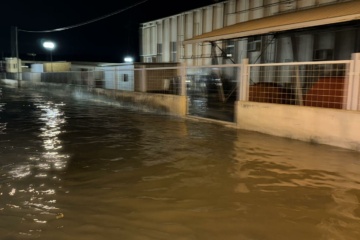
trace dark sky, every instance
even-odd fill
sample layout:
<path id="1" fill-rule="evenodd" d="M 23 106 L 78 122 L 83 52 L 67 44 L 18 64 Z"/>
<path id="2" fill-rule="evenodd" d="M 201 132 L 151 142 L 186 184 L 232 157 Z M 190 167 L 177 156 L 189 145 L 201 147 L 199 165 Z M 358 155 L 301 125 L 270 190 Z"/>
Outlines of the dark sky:
<path id="1" fill-rule="evenodd" d="M 11 31 L 12 25 L 21 29 L 35 31 L 51 30 L 81 24 L 110 14 L 126 8 L 140 2 L 144 3 L 120 13 L 98 21 L 82 26 L 63 31 L 48 33 L 30 33 L 19 31 L 18 36 L 19 56 L 25 60 L 50 60 L 50 52 L 42 47 L 42 42 L 47 39 L 56 42 L 57 46 L 52 55 L 54 61 L 89 61 L 112 62 L 123 62 L 124 56 L 129 54 L 135 56 L 135 61 L 139 61 L 139 24 L 180 13 L 185 11 L 219 2 L 218 0 L 185 0 L 181 1 L 161 0 L 129 0 L 116 1 L 112 0 L 90 1 L 65 0 L 59 1 L 37 0 L 13 0 L 1 2 L 0 27 L 0 52 L 2 58 L 14 56 L 15 52 L 11 47 L 12 43 Z M 35 58 L 28 54 L 35 53 Z"/>

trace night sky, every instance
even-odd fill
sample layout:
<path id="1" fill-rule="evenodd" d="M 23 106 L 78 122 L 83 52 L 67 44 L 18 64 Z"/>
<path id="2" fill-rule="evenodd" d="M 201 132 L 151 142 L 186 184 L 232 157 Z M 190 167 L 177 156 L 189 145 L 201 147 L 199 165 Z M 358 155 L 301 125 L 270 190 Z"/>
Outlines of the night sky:
<path id="1" fill-rule="evenodd" d="M 139 61 L 139 24 L 180 13 L 192 9 L 220 2 L 219 0 L 186 0 L 182 1 L 146 0 L 124 0 L 120 1 L 104 0 L 98 2 L 69 0 L 56 1 L 40 0 L 12 0 L 1 3 L 0 24 L 0 50 L 1 58 L 15 56 L 15 52 L 12 46 L 11 27 L 15 26 L 22 30 L 41 31 L 63 28 L 80 24 L 105 16 L 141 2 L 140 5 L 98 21 L 68 30 L 48 33 L 30 33 L 19 31 L 18 36 L 19 55 L 21 59 L 42 61 L 50 59 L 49 51 L 43 48 L 42 44 L 43 40 L 51 40 L 58 44 L 52 55 L 53 61 L 88 61 L 111 62 L 123 62 L 125 55 L 131 55 L 135 57 L 135 61 Z M 33 52 L 37 56 L 30 56 Z"/>

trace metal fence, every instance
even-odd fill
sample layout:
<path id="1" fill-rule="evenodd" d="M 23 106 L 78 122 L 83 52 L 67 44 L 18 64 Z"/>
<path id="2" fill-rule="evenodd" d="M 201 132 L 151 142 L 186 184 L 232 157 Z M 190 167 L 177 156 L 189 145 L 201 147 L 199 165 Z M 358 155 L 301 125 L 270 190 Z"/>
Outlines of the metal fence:
<path id="1" fill-rule="evenodd" d="M 206 104 L 219 102 L 224 103 L 237 100 L 267 103 L 352 110 L 360 111 L 360 68 L 359 53 L 352 60 L 340 61 L 314 62 L 270 63 L 264 64 L 247 64 L 246 58 L 242 64 L 201 66 L 156 67 L 148 68 L 143 66 L 137 67 L 100 67 L 82 71 L 39 73 L 26 72 L 22 74 L 23 80 L 28 80 L 38 82 L 61 83 L 116 90 L 162 94 L 187 95 L 193 99 L 206 98 Z"/>
<path id="2" fill-rule="evenodd" d="M 178 67 L 146 68 L 132 68 L 104 67 L 100 67 L 80 71 L 60 72 L 41 72 L 43 73 L 26 72 L 22 73 L 22 80 L 36 82 L 56 83 L 74 85 L 91 87 L 92 88 L 100 88 L 112 90 L 116 90 L 136 92 L 142 92 L 164 94 L 185 95 L 185 88 L 182 84 L 185 74 L 181 74 L 186 70 L 184 68 Z"/>
<path id="3" fill-rule="evenodd" d="M 305 106 L 329 108 L 345 109 L 347 105 L 349 74 L 352 61 L 337 61 L 335 62 L 316 62 L 294 63 L 270 64 L 252 64 L 248 66 L 249 70 L 249 101 Z"/>
<path id="4" fill-rule="evenodd" d="M 312 107 L 341 109 L 360 111 L 360 59 L 360 54 L 355 54 L 352 60 L 313 62 L 297 62 L 254 64 L 248 64 L 246 58 L 242 64 L 226 65 L 219 65 L 199 67 L 187 67 L 189 83 L 197 84 L 198 88 L 193 88 L 198 94 L 209 90 L 209 86 L 214 82 L 212 90 L 217 89 L 216 92 L 221 100 L 226 103 L 227 96 L 235 95 L 237 100 L 266 103 L 292 105 Z M 193 93 L 188 91 L 188 95 Z M 228 84 L 229 87 L 224 87 Z"/>
<path id="5" fill-rule="evenodd" d="M 303 106 L 325 108 L 330 108 L 360 111 L 360 53 L 354 53 L 351 60 L 336 61 L 312 62 L 271 63 L 263 64 L 248 64 L 246 58 L 243 62 L 239 93 L 239 100 L 246 101 Z"/>
<path id="6" fill-rule="evenodd" d="M 211 65 L 209 66 L 194 66 L 186 68 L 186 76 L 188 107 L 188 114 L 191 115 L 227 121 L 235 121 L 235 101 L 237 100 L 239 79 L 240 65 Z"/>

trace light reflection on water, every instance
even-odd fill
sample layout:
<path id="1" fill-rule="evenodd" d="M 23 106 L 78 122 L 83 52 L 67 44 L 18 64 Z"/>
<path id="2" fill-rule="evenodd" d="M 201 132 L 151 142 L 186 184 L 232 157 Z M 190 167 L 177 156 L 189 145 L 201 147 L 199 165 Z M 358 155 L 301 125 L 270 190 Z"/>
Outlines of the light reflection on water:
<path id="1" fill-rule="evenodd" d="M 9 126 L 3 128 L 3 135 L 0 155 L 2 167 L 1 172 L 1 186 L 2 205 L 1 209 L 3 226 L 8 226 L 0 229 L 1 235 L 11 239 L 13 234 L 19 237 L 39 237 L 42 230 L 41 225 L 58 218 L 63 215 L 56 205 L 56 189 L 53 184 L 59 181 L 56 171 L 63 170 L 66 166 L 68 156 L 57 151 L 61 148 L 61 141 L 58 137 L 65 122 L 64 115 L 60 108 L 63 104 L 56 104 L 50 101 L 44 101 L 41 96 L 32 95 L 25 99 L 17 99 L 18 102 L 6 104 L 6 103 L 1 104 L 0 112 L 2 115 L 1 121 L 3 126 Z M 16 227 L 12 228 L 7 225 L 13 223 Z M 22 131 L 24 136 L 16 139 Z M 9 227 L 10 234 L 5 233 Z M 16 116 L 14 120 L 10 116 Z M 14 137 L 10 134 L 14 133 Z M 15 124 L 16 129 L 13 128 Z"/>
<path id="2" fill-rule="evenodd" d="M 0 124 L 6 124 L 6 128 L 0 136 L 0 235 L 6 239 L 78 239 L 82 240 L 125 239 L 264 239 L 274 240 L 302 239 L 340 239 L 351 240 L 360 239 L 360 154 L 337 148 L 311 144 L 226 128 L 216 125 L 190 121 L 164 116 L 140 113 L 99 102 L 76 100 L 68 96 L 60 98 L 40 93 L 5 89 L 5 94 L 0 101 Z"/>

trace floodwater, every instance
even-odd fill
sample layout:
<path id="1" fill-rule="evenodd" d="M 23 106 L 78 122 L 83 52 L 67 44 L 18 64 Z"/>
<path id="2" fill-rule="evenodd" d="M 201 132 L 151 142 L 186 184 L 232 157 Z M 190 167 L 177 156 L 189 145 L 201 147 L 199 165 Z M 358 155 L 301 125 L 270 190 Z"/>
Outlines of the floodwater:
<path id="1" fill-rule="evenodd" d="M 360 153 L 332 147 L 307 143 L 228 128 L 217 124 L 194 121 L 136 110 L 97 99 L 92 100 L 69 92 L 63 96 L 35 90 L 0 87 L 0 239 L 83 240 L 210 240 L 214 239 L 229 240 L 360 240 Z"/>

